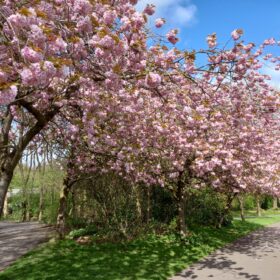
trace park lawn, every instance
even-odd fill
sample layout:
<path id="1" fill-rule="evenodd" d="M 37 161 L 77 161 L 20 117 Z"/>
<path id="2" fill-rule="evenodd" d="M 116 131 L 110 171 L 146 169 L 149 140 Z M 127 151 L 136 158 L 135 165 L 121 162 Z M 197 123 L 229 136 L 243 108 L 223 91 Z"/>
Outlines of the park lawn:
<path id="1" fill-rule="evenodd" d="M 218 229 L 207 227 L 201 227 L 192 229 L 192 235 L 189 239 L 189 242 L 184 245 L 177 240 L 174 235 L 157 236 L 152 234 L 140 239 L 125 243 L 117 244 L 110 243 L 104 244 L 80 245 L 70 240 L 61 241 L 44 245 L 28 254 L 20 259 L 13 265 L 0 274 L 0 280 L 92 280 L 96 279 L 109 280 L 151 280 L 166 279 L 217 249 L 228 243 L 232 242 L 238 238 L 264 226 L 280 221 L 280 216 L 271 217 L 251 218 L 249 222 L 242 222 L 238 220 L 233 220 L 233 225 L 222 229 Z"/>
<path id="2" fill-rule="evenodd" d="M 261 215 L 263 216 L 280 215 L 280 209 L 269 209 L 267 210 L 261 209 Z M 255 218 L 256 216 L 256 210 L 245 210 L 244 212 L 246 217 L 251 217 Z M 233 216 L 236 217 L 240 217 L 240 211 L 232 211 Z"/>

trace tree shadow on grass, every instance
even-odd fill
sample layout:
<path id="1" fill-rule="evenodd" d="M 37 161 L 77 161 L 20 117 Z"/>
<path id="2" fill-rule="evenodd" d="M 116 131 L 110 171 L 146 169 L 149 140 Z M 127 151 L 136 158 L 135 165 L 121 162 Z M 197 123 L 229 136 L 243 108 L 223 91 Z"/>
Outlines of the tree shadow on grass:
<path id="1" fill-rule="evenodd" d="M 54 244 L 45 246 L 28 254 L 0 275 L 0 280 L 91 280 L 97 279 L 108 280 L 134 280 L 138 279 L 153 280 L 166 279 L 185 268 L 187 266 L 197 261 L 214 250 L 260 226 L 249 223 L 242 223 L 237 221 L 234 226 L 223 229 L 203 228 L 197 228 L 193 229 L 194 237 L 191 244 L 186 245 L 179 242 L 173 235 L 165 236 L 159 236 L 151 235 L 135 241 L 123 244 L 104 244 L 85 246 L 78 245 L 73 241 L 64 241 Z M 232 264 L 224 262 L 224 265 L 230 266 Z M 206 266 L 211 264 L 204 263 Z"/>

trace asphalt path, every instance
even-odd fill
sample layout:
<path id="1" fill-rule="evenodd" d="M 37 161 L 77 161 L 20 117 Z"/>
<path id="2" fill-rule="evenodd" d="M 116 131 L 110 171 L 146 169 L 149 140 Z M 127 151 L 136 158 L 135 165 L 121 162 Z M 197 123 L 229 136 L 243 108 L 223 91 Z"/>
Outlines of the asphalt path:
<path id="1" fill-rule="evenodd" d="M 36 247 L 39 244 L 47 241 L 54 234 L 54 230 L 50 227 L 36 222 L 20 223 L 4 222 L 0 222 L 0 271 L 4 270 L 8 266 L 20 257 Z"/>
<path id="2" fill-rule="evenodd" d="M 175 280 L 194 279 L 201 280 L 234 280 L 238 279 L 255 280 L 276 280 L 280 279 L 280 222 L 254 232 L 215 252 L 204 259 L 178 274 L 170 279 Z"/>

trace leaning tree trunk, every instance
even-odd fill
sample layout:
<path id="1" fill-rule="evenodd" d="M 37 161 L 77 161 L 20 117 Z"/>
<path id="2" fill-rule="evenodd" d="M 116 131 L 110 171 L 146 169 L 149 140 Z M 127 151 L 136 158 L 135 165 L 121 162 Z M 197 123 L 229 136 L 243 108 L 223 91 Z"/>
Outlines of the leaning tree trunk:
<path id="1" fill-rule="evenodd" d="M 67 208 L 67 202 L 69 193 L 71 189 L 72 184 L 69 180 L 69 178 L 65 178 L 63 183 L 63 187 L 60 195 L 59 206 L 58 210 L 57 223 L 57 228 L 60 238 L 62 238 L 65 236 L 66 232 L 66 228 Z"/>
<path id="2" fill-rule="evenodd" d="M 0 218 L 2 214 L 3 213 L 5 201 L 7 194 L 8 188 L 12 179 L 13 173 L 14 172 L 6 172 L 0 171 Z"/>
<path id="3" fill-rule="evenodd" d="M 3 215 L 4 218 L 8 218 L 7 217 L 9 213 L 8 197 L 8 194 L 7 192 L 4 204 Z"/>
<path id="4" fill-rule="evenodd" d="M 226 205 L 224 209 L 224 212 L 223 212 L 218 224 L 218 228 L 221 228 L 223 226 L 225 219 L 226 215 L 228 215 L 230 213 L 232 206 L 233 199 L 235 198 L 236 194 L 232 194 L 234 195 L 227 195 Z"/>

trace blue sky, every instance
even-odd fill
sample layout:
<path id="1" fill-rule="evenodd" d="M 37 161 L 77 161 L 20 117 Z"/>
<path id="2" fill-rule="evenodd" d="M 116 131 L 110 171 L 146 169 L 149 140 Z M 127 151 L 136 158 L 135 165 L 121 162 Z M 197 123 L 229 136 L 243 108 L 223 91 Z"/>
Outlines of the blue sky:
<path id="1" fill-rule="evenodd" d="M 147 3 L 156 5 L 157 11 L 150 21 L 151 25 L 155 18 L 162 17 L 166 19 L 167 23 L 162 31 L 166 31 L 172 28 L 178 28 L 180 31 L 180 43 L 176 46 L 183 49 L 193 49 L 206 48 L 207 46 L 205 39 L 207 35 L 215 32 L 217 33 L 218 41 L 222 46 L 230 37 L 230 33 L 237 28 L 241 28 L 245 31 L 243 38 L 245 42 L 254 42 L 259 44 L 268 38 L 273 37 L 280 42 L 280 0 L 186 0 L 139 0 L 138 9 L 141 10 L 145 7 Z M 273 76 L 274 81 L 280 84 L 280 75 L 272 72 L 269 70 Z M 274 54 L 280 56 L 280 47 L 273 50 Z"/>

